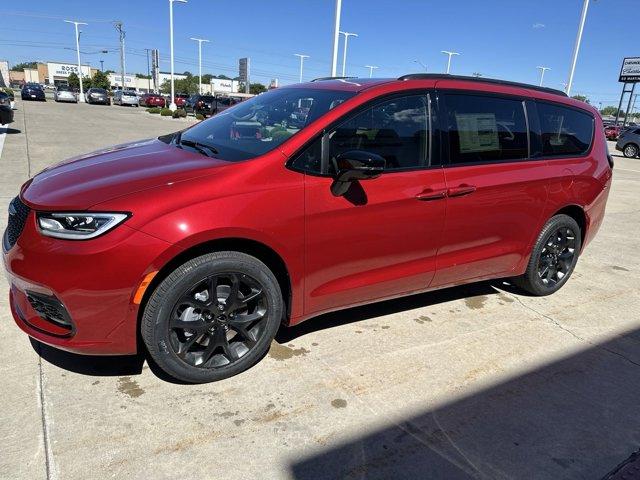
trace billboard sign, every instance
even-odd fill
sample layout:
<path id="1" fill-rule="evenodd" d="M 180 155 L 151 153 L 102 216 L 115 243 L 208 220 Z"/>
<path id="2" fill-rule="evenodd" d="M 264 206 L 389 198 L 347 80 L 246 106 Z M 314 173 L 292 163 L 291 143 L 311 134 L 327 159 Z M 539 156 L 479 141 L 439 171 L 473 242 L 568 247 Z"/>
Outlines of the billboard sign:
<path id="1" fill-rule="evenodd" d="M 239 81 L 245 83 L 248 81 L 249 73 L 249 59 L 247 58 L 240 58 L 239 61 Z"/>
<path id="2" fill-rule="evenodd" d="M 629 83 L 633 83 L 640 82 L 640 57 L 628 57 L 623 59 L 623 62 L 619 78 L 619 82 Z"/>

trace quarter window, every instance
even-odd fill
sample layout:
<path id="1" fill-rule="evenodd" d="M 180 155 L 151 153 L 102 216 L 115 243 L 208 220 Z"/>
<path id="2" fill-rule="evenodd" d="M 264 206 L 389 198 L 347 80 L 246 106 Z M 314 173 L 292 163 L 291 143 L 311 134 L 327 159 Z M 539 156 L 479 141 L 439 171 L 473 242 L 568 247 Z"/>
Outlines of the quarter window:
<path id="1" fill-rule="evenodd" d="M 488 96 L 457 94 L 447 94 L 446 98 L 449 139 L 450 160 L 452 164 L 514 160 L 524 159 L 528 157 L 528 127 L 523 102 L 511 99 Z"/>
<path id="2" fill-rule="evenodd" d="M 537 107 L 540 123 L 543 156 L 573 156 L 585 154 L 589 150 L 593 135 L 594 125 L 593 117 L 586 113 L 573 109 L 551 104 L 538 102 Z"/>
<path id="3" fill-rule="evenodd" d="M 345 151 L 360 150 L 378 154 L 386 159 L 386 170 L 398 170 L 428 166 L 430 119 L 428 108 L 428 96 L 415 95 L 395 98 L 376 105 L 358 114 L 345 122 L 329 134 L 329 165 L 333 165 L 332 159 Z"/>

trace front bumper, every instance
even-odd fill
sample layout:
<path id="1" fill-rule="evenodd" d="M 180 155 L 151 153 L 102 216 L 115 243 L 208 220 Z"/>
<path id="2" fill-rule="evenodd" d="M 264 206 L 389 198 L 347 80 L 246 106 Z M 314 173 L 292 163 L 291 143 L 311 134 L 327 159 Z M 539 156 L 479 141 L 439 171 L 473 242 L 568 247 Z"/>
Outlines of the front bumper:
<path id="1" fill-rule="evenodd" d="M 61 240 L 43 236 L 36 230 L 35 215 L 31 210 L 20 236 L 14 246 L 3 253 L 4 263 L 10 286 L 10 302 L 12 314 L 18 326 L 30 336 L 41 342 L 70 352 L 102 355 L 133 354 L 137 352 L 137 317 L 139 306 L 133 302 L 134 295 L 145 275 L 158 269 L 154 262 L 171 245 L 122 224 L 102 236 L 86 241 Z M 70 328 L 46 318 L 46 310 L 59 301 L 58 310 L 68 315 Z"/>

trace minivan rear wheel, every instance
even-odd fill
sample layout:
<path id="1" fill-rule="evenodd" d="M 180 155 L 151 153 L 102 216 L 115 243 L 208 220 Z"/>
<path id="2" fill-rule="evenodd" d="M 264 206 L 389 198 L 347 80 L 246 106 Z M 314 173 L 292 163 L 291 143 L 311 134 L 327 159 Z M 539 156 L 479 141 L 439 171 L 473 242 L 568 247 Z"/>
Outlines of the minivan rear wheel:
<path id="1" fill-rule="evenodd" d="M 514 279 L 514 283 L 525 291 L 537 296 L 549 295 L 560 289 L 568 280 L 576 265 L 581 247 L 581 231 L 579 226 L 573 218 L 567 215 L 560 214 L 551 218 L 546 224 L 539 235 L 534 247 L 525 274 Z"/>
<path id="2" fill-rule="evenodd" d="M 282 296 L 278 281 L 266 265 L 254 257 L 240 252 L 223 251 L 203 255 L 190 260 L 179 266 L 158 285 L 147 302 L 141 322 L 141 334 L 150 355 L 157 365 L 170 376 L 189 383 L 202 383 L 220 380 L 237 374 L 253 366 L 266 352 L 280 325 L 284 309 Z"/>
<path id="3" fill-rule="evenodd" d="M 624 147 L 623 152 L 624 156 L 628 158 L 633 158 L 637 156 L 639 151 L 637 146 L 634 144 L 628 144 Z"/>

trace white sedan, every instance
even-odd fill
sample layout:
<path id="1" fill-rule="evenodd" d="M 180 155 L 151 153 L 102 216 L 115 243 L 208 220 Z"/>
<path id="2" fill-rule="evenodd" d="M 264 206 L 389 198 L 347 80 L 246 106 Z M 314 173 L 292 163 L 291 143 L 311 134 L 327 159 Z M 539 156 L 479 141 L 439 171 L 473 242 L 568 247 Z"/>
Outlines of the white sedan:
<path id="1" fill-rule="evenodd" d="M 61 85 L 56 88 L 54 95 L 54 100 L 57 102 L 68 102 L 77 103 L 77 96 L 74 92 L 71 87 L 65 85 Z"/>

